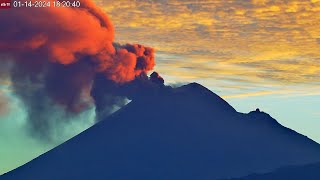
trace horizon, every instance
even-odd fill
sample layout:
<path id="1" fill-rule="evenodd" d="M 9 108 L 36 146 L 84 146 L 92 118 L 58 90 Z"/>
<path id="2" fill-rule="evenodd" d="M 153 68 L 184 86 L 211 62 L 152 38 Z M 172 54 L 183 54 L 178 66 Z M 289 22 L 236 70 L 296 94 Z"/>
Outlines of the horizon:
<path id="1" fill-rule="evenodd" d="M 320 103 L 320 43 L 320 27 L 316 22 L 320 20 L 320 0 L 293 0 L 288 3 L 268 0 L 236 1 L 208 1 L 204 0 L 186 1 L 179 0 L 169 1 L 164 0 L 154 1 L 147 0 L 135 1 L 125 0 L 120 2 L 109 0 L 96 0 L 95 2 L 110 18 L 116 30 L 115 41 L 122 44 L 131 43 L 140 43 L 155 48 L 156 65 L 154 69 L 163 77 L 167 85 L 178 85 L 196 82 L 206 87 L 224 99 L 239 112 L 248 113 L 258 108 L 269 114 L 281 124 L 320 143 L 320 135 L 318 131 L 320 115 L 319 111 Z M 5 173 L 47 151 L 94 124 L 94 107 L 89 108 L 73 119 L 78 123 L 70 123 L 58 130 L 54 129 L 54 140 L 50 142 L 43 142 L 29 136 L 25 129 L 27 113 L 23 108 L 23 104 L 14 94 L 11 86 L 11 82 L 6 79 L 0 79 L 0 105 L 6 104 L 3 99 L 10 101 L 9 105 L 4 110 L 0 109 L 0 159 L 7 163 L 0 165 L 0 174 Z M 26 148 L 22 154 L 20 148 Z"/>

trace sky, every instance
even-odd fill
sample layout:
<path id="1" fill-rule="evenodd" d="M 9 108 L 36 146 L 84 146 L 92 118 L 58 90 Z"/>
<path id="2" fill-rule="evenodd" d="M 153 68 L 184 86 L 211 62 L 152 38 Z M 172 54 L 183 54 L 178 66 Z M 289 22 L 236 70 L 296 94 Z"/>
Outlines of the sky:
<path id="1" fill-rule="evenodd" d="M 106 0 L 94 1 L 108 14 L 116 29 L 116 41 L 122 43 L 140 43 L 156 48 L 156 65 L 155 69 L 165 80 L 167 84 L 182 84 L 190 82 L 197 82 L 205 86 L 225 99 L 238 111 L 246 113 L 258 108 L 268 113 L 282 124 L 320 143 L 320 135 L 318 131 L 320 124 L 320 33 L 320 0 L 155 0 L 124 0 L 120 1 Z M 56 131 L 57 137 L 55 142 L 40 142 L 29 137 L 24 129 L 26 112 L 23 111 L 21 102 L 12 95 L 9 82 L 1 81 L 0 93 L 1 99 L 10 98 L 10 105 L 0 100 L 0 120 L 0 174 L 8 171 L 21 165 L 92 125 L 94 121 L 85 121 L 93 118 L 94 110 L 90 109 L 79 115 L 78 121 Z"/>
<path id="2" fill-rule="evenodd" d="M 167 83 L 176 83 L 199 82 L 225 99 L 240 112 L 249 112 L 257 108 L 268 113 L 282 124 L 303 134 L 320 143 L 320 134 L 318 130 L 320 123 L 320 116 L 319 112 L 320 102 L 320 26 L 320 0 L 167 0 L 127 0 L 119 1 L 105 0 L 96 2 L 107 12 L 114 23 L 117 33 L 117 42 L 138 42 L 154 47 L 156 51 L 156 70 L 163 76 Z"/>

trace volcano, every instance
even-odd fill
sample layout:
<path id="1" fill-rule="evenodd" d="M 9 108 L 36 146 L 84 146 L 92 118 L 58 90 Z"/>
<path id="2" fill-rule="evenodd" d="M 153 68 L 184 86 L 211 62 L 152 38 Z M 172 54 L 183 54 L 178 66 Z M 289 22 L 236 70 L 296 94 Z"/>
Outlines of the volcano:
<path id="1" fill-rule="evenodd" d="M 163 86 L 158 93 L 152 93 L 142 98 L 135 99 L 113 114 L 77 136 L 22 166 L 0 177 L 1 180 L 21 179 L 36 180 L 99 179 L 125 180 L 130 179 L 148 180 L 179 179 L 213 179 L 239 177 L 254 173 L 261 173 L 270 172 L 281 167 L 299 165 L 303 165 L 320 161 L 320 145 L 306 137 L 281 125 L 269 115 L 257 109 L 247 114 L 237 112 L 233 107 L 217 95 L 206 88 L 196 83 L 193 83 L 176 88 Z"/>

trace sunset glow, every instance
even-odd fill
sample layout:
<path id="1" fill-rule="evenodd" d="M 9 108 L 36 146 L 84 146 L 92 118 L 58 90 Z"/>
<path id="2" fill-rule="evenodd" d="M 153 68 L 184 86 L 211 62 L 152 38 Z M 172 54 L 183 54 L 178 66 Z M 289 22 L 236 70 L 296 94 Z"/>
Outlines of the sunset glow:
<path id="1" fill-rule="evenodd" d="M 0 40 L 0 136 L 0 161 L 5 163 L 0 169 L 0 175 L 21 165 L 51 149 L 95 124 L 99 116 L 106 117 L 127 104 L 135 94 L 151 93 L 149 87 L 140 89 L 131 84 L 137 79 L 149 83 L 148 75 L 156 71 L 151 87 L 176 87 L 192 82 L 196 82 L 204 86 L 224 99 L 238 112 L 247 113 L 257 108 L 269 114 L 282 125 L 299 132 L 320 144 L 320 115 L 319 111 L 320 103 L 320 0 L 119 0 L 93 0 L 96 6 L 89 0 L 81 0 L 82 8 L 14 8 L 7 10 L 0 10 L 1 29 Z M 131 90 L 120 89 L 122 85 Z"/>
<path id="2" fill-rule="evenodd" d="M 314 113 L 320 105 L 319 91 L 320 87 L 320 23 L 320 0 L 292 0 L 288 1 L 274 0 L 229 0 L 225 1 L 209 0 L 184 1 L 180 0 L 168 0 L 160 1 L 140 0 L 132 1 L 128 0 L 118 1 L 105 0 L 97 2 L 109 15 L 113 22 L 118 33 L 116 39 L 121 42 L 127 41 L 143 43 L 156 48 L 156 70 L 163 76 L 167 83 L 200 82 L 229 101 L 239 111 L 247 112 L 257 107 L 261 107 L 264 111 L 269 112 L 285 125 L 311 137 L 320 143 L 320 134 L 312 127 L 320 125 L 319 114 Z"/>

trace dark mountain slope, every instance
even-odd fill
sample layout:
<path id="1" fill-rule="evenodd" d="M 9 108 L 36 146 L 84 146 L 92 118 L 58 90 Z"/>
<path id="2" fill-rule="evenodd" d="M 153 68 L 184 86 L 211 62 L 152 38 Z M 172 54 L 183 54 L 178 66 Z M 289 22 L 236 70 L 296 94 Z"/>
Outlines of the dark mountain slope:
<path id="1" fill-rule="evenodd" d="M 304 180 L 302 179 L 311 180 L 319 180 L 320 178 L 320 163 L 314 163 L 316 164 L 312 164 L 301 166 L 291 166 L 283 168 L 277 169 L 276 171 L 268 173 L 262 174 L 254 174 L 240 178 L 236 178 L 232 180 L 235 180 L 262 180 L 284 180 L 288 179 L 293 180 Z"/>
<path id="2" fill-rule="evenodd" d="M 248 114 L 238 113 L 226 102 L 218 96 L 199 84 L 193 83 L 174 89 L 167 89 L 155 94 L 134 100 L 126 106 L 108 118 L 72 139 L 47 153 L 21 167 L 1 177 L 0 180 L 19 179 L 60 179 L 137 179 L 141 180 L 158 179 L 209 179 L 239 177 L 256 172 L 268 172 L 283 166 L 294 165 L 300 165 L 320 161 L 320 145 L 304 136 L 282 126 L 267 114 L 262 112 L 252 112 Z"/>

